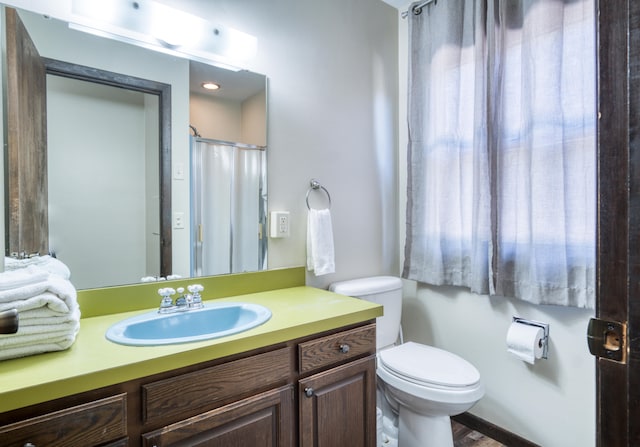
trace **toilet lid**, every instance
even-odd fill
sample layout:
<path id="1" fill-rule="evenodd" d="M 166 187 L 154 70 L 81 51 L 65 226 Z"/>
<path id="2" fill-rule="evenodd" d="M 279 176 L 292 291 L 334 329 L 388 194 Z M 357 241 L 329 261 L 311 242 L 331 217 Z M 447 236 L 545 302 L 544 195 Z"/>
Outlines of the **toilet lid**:
<path id="1" fill-rule="evenodd" d="M 436 348 L 412 342 L 408 342 L 399 346 L 381 351 L 378 356 L 382 364 L 387 370 L 399 376 L 416 383 L 429 384 L 445 387 L 468 387 L 477 384 L 481 378 L 478 371 L 472 364 L 452 353 Z"/>

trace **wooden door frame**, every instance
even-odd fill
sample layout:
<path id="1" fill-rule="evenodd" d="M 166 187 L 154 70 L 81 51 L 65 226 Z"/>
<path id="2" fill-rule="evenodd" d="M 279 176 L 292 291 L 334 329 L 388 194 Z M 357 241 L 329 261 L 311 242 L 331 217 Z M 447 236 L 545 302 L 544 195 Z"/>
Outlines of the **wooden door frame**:
<path id="1" fill-rule="evenodd" d="M 159 218 L 160 228 L 160 276 L 165 277 L 172 274 L 173 269 L 172 265 L 171 190 L 171 85 L 151 80 L 140 78 L 44 57 L 42 58 L 47 74 L 59 76 L 83 81 L 96 83 L 157 96 L 159 112 L 158 120 L 159 126 L 159 188 L 160 214 Z"/>
<path id="2" fill-rule="evenodd" d="M 5 218 L 6 231 L 5 236 L 5 255 L 20 257 L 49 253 L 47 195 L 48 197 L 47 162 L 46 103 L 46 77 L 44 65 L 36 47 L 15 10 L 7 7 L 2 16 L 5 31 L 3 41 L 6 81 L 3 86 L 5 97 L 5 196 L 7 211 Z"/>
<path id="3" fill-rule="evenodd" d="M 624 364 L 601 358 L 596 358 L 596 446 L 635 446 L 640 444 L 640 374 L 640 304 L 637 298 L 640 294 L 640 138 L 640 3 L 636 0 L 596 0 L 597 16 L 598 86 L 598 212 L 596 293 L 597 297 L 596 318 L 627 323 L 626 352 L 627 358 Z"/>

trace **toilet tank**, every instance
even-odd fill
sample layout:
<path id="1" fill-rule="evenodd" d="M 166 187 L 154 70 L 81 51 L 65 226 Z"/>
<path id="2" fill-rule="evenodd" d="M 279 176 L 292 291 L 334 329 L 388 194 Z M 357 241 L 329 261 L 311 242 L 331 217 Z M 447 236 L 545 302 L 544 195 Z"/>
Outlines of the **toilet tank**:
<path id="1" fill-rule="evenodd" d="M 398 337 L 400 329 L 402 302 L 402 282 L 400 278 L 388 276 L 378 276 L 344 281 L 334 283 L 329 286 L 329 290 L 333 292 L 362 299 L 383 305 L 383 316 L 376 319 L 376 345 L 378 350 L 394 344 Z"/>

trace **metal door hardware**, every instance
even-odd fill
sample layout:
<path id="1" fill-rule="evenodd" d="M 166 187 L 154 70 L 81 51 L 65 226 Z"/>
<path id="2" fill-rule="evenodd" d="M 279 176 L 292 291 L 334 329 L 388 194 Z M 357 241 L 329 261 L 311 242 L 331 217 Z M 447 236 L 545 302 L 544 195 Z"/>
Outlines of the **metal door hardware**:
<path id="1" fill-rule="evenodd" d="M 592 355 L 603 358 L 623 363 L 626 363 L 626 353 L 627 349 L 626 336 L 626 324 L 624 323 L 604 320 L 596 318 L 592 318 L 589 322 L 587 333 L 587 338 L 589 349 Z"/>

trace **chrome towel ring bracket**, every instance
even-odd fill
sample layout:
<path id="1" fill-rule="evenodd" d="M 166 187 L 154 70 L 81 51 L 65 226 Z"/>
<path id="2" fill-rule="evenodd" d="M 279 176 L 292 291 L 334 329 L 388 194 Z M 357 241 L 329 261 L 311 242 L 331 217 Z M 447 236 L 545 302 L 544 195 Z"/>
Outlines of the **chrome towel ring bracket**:
<path id="1" fill-rule="evenodd" d="M 322 190 L 326 194 L 328 201 L 328 206 L 325 208 L 329 209 L 331 206 L 331 197 L 328 191 L 325 187 L 321 185 L 317 179 L 311 179 L 310 182 L 310 187 L 307 192 L 306 195 L 306 204 L 308 209 L 310 210 L 311 208 L 309 201 L 309 197 L 311 192 L 317 190 Z"/>

